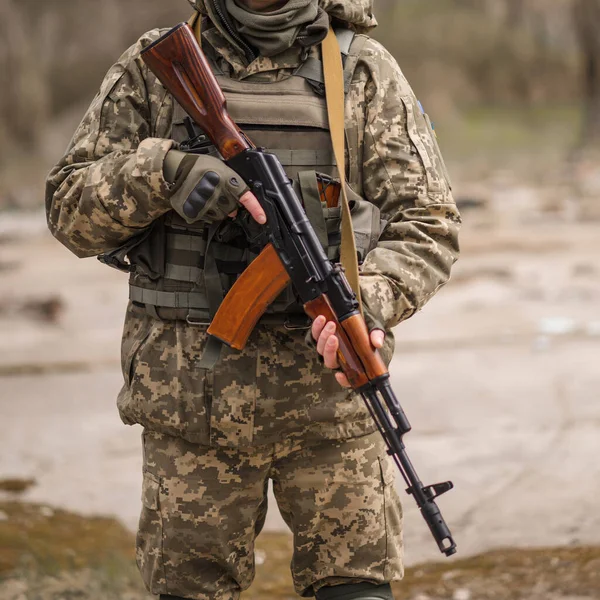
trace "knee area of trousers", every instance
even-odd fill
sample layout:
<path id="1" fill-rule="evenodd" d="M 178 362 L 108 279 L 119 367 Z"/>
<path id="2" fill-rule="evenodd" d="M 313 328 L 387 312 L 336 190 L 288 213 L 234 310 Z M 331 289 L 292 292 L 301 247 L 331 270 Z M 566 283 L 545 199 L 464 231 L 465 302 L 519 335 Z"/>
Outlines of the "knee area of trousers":
<path id="1" fill-rule="evenodd" d="M 178 596 L 164 595 L 160 595 L 159 598 L 159 600 L 186 600 L 188 599 Z"/>
<path id="2" fill-rule="evenodd" d="M 366 582 L 361 582 L 354 584 L 346 584 L 334 586 L 328 586 L 320 588 L 316 593 L 316 600 L 394 600 L 390 584 L 377 585 Z"/>

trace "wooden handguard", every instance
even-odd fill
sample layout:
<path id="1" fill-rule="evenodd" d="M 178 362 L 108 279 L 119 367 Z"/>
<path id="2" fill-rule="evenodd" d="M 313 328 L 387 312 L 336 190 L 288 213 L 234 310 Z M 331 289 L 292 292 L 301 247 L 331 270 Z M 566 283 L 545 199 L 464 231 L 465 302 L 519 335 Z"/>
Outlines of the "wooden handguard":
<path id="1" fill-rule="evenodd" d="M 257 258 L 246 268 L 226 295 L 208 329 L 208 333 L 216 337 L 235 349 L 242 350 L 246 343 L 250 334 L 258 321 L 268 307 L 289 283 L 290 279 L 272 244 L 268 244 Z"/>
<path id="2" fill-rule="evenodd" d="M 226 99 L 211 70 L 190 26 L 186 23 L 181 23 L 142 51 L 141 56 L 144 61 L 165 87 L 189 115 L 205 132 L 217 147 L 226 161 L 246 149 L 254 147 L 239 129 L 226 110 Z"/>
<path id="3" fill-rule="evenodd" d="M 324 295 L 304 305 L 305 312 L 314 320 L 321 315 L 325 316 L 326 320 L 336 322 L 336 336 L 339 342 L 338 361 L 352 388 L 357 389 L 365 385 L 371 380 L 383 375 L 387 374 L 388 370 L 379 353 L 371 344 L 368 330 L 362 316 L 358 314 L 347 319 L 340 323 L 337 318 L 326 296 Z"/>

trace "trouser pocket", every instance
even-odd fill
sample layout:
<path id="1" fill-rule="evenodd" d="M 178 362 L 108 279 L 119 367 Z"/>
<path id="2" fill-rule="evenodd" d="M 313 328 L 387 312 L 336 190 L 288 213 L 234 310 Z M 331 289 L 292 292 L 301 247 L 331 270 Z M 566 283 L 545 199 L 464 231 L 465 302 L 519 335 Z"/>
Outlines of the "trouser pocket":
<path id="1" fill-rule="evenodd" d="M 384 576 L 387 581 L 397 580 L 403 577 L 403 511 L 400 499 L 395 484 L 395 465 L 388 454 L 379 457 L 381 476 L 383 487 L 383 516 L 385 524 L 386 544 L 386 563 L 384 569 Z"/>
<path id="2" fill-rule="evenodd" d="M 160 506 L 160 484 L 159 479 L 145 471 L 142 486 L 142 507 L 136 541 L 136 561 L 146 587 L 153 594 L 166 594 L 166 579 L 164 562 L 162 550 L 163 544 L 163 521 Z"/>

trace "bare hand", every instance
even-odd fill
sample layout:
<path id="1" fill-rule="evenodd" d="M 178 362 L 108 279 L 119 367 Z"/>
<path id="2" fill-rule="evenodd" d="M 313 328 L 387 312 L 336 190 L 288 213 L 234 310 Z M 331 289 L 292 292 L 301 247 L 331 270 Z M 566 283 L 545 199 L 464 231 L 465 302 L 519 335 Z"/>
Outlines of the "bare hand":
<path id="1" fill-rule="evenodd" d="M 337 357 L 337 351 L 339 347 L 339 343 L 335 333 L 337 325 L 333 322 L 326 322 L 325 317 L 321 315 L 314 320 L 312 326 L 311 330 L 313 338 L 317 343 L 317 350 L 323 357 L 325 366 L 331 369 L 335 369 L 339 368 L 339 363 Z M 386 333 L 378 328 L 370 332 L 370 339 L 371 343 L 376 349 L 380 349 L 383 345 Z M 347 388 L 351 387 L 346 375 L 340 372 L 336 372 L 334 377 L 342 387 Z"/>
<path id="2" fill-rule="evenodd" d="M 241 197 L 239 201 L 248 211 L 255 220 L 260 224 L 265 224 L 267 219 L 265 213 L 257 199 L 253 193 L 247 190 Z M 238 213 L 237 209 L 228 215 L 230 217 L 235 217 Z"/>

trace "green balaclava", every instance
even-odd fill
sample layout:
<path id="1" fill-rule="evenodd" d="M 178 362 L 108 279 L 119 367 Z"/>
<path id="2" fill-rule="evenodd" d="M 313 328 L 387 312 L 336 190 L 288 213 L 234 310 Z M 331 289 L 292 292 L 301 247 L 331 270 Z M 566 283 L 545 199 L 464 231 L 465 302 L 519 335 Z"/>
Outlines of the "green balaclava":
<path id="1" fill-rule="evenodd" d="M 318 0 L 289 0 L 283 7 L 267 12 L 258 12 L 252 11 L 235 0 L 221 0 L 225 6 L 236 27 L 238 33 L 260 52 L 260 55 L 268 57 L 278 54 L 297 44 L 302 47 L 310 47 L 322 41 L 326 36 L 329 26 L 329 18 L 326 12 L 320 8 Z"/>

